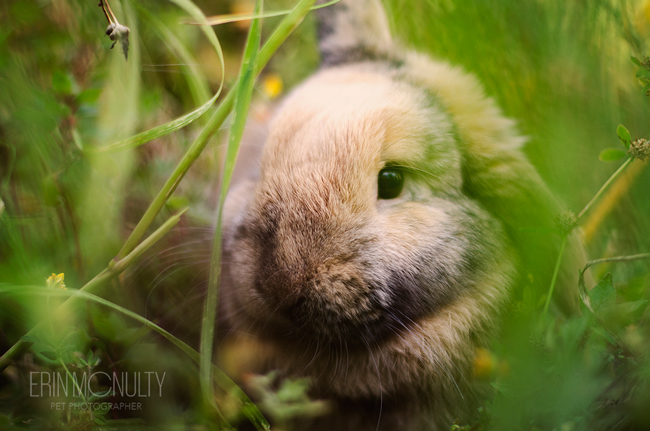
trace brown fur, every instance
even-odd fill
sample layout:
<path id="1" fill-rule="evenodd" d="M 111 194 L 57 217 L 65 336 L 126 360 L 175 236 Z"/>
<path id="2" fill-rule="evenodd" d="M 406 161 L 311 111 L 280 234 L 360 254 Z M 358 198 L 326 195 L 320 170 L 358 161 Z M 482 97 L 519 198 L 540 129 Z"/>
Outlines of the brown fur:
<path id="1" fill-rule="evenodd" d="M 481 390 L 471 378 L 471 363 L 477 347 L 484 346 L 497 325 L 498 318 L 520 276 L 526 257 L 520 227 L 550 225 L 561 210 L 520 149 L 525 140 L 485 95 L 476 79 L 451 66 L 416 53 L 402 51 L 391 41 L 379 2 L 368 0 L 369 9 L 345 1 L 323 16 L 330 21 L 322 40 L 326 67 L 293 91 L 282 103 L 270 125 L 258 170 L 231 191 L 225 210 L 223 306 L 245 357 L 241 371 L 265 372 L 276 368 L 286 377 L 308 376 L 314 380 L 314 395 L 334 400 L 336 411 L 309 429 L 363 430 L 367 429 L 404 430 L 447 429 L 455 417 L 468 417 L 475 411 Z M 386 165 L 400 165 L 407 173 L 405 191 L 396 199 L 377 200 L 377 175 Z M 569 312 L 575 305 L 575 295 L 559 292 L 558 307 Z M 350 36 L 349 31 L 374 31 L 380 27 L 380 38 L 364 35 Z M 543 247 L 556 251 L 558 244 L 549 240 Z M 571 246 L 579 257 L 581 248 L 571 239 Z M 359 52 L 371 53 L 369 60 L 357 57 Z"/>

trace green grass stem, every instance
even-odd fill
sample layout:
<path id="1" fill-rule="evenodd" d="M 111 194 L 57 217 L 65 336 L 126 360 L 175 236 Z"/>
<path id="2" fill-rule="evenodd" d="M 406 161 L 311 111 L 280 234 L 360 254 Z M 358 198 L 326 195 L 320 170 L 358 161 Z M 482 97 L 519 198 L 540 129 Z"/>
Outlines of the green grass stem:
<path id="1" fill-rule="evenodd" d="M 582 220 L 585 215 L 598 200 L 604 192 L 615 179 L 631 164 L 634 159 L 630 157 L 621 165 L 617 171 L 613 174 L 609 178 L 598 191 L 596 194 L 589 202 L 580 212 L 577 216 L 578 223 Z"/>
<path id="2" fill-rule="evenodd" d="M 233 124 L 231 128 L 222 177 L 220 199 L 212 253 L 209 282 L 204 308 L 201 331 L 200 344 L 201 359 L 200 364 L 200 381 L 204 402 L 218 410 L 214 400 L 212 381 L 212 360 L 216 322 L 216 318 L 221 259 L 221 223 L 226 194 L 229 187 L 245 126 L 252 97 L 257 67 L 257 63 L 261 40 L 261 23 L 260 19 L 254 19 L 251 24 L 246 44 L 238 82 L 236 89 Z M 254 13 L 259 14 L 262 10 L 263 0 L 257 0 Z"/>
<path id="3" fill-rule="evenodd" d="M 558 275 L 567 241 L 567 236 L 564 236 L 562 241 L 556 262 L 548 293 L 544 307 L 543 311 L 543 315 L 546 315 L 548 310 L 557 280 Z"/>

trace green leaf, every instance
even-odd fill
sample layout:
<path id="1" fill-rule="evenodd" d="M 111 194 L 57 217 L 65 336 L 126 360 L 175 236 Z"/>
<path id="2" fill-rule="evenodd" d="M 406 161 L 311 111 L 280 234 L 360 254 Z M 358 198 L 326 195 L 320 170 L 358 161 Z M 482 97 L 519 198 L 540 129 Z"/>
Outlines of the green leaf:
<path id="1" fill-rule="evenodd" d="M 35 355 L 45 362 L 55 361 L 58 357 L 57 352 L 56 354 L 57 348 L 50 340 L 49 334 L 46 334 L 42 331 L 33 335 L 26 335 L 21 338 L 32 344 L 31 349 Z"/>
<path id="2" fill-rule="evenodd" d="M 619 160 L 627 155 L 625 151 L 615 148 L 606 148 L 601 151 L 599 155 L 599 160 L 606 162 Z"/>
<path id="3" fill-rule="evenodd" d="M 97 102 L 102 92 L 102 88 L 90 88 L 85 90 L 81 91 L 77 97 L 77 102 L 80 104 L 93 104 Z"/>
<path id="4" fill-rule="evenodd" d="M 631 138 L 630 132 L 623 125 L 619 125 L 617 128 L 617 134 L 619 138 L 624 145 L 626 149 L 629 149 Z"/>
<path id="5" fill-rule="evenodd" d="M 590 300 L 593 310 L 597 313 L 601 310 L 616 303 L 616 291 L 613 285 L 612 273 L 607 273 L 603 278 L 589 293 Z"/>
<path id="6" fill-rule="evenodd" d="M 633 56 L 631 56 L 631 61 L 636 65 L 640 67 L 642 67 L 641 61 L 637 58 Z"/>
<path id="7" fill-rule="evenodd" d="M 73 85 L 71 80 L 68 75 L 59 70 L 58 70 L 53 73 L 52 78 L 52 86 L 55 92 L 59 94 L 68 95 L 72 93 L 72 89 Z"/>
<path id="8" fill-rule="evenodd" d="M 624 327 L 639 321 L 647 308 L 649 301 L 647 300 L 641 300 L 633 302 L 627 302 L 610 306 L 601 312 L 601 316 L 607 323 L 610 327 L 615 325 L 620 327 Z"/>
<path id="9" fill-rule="evenodd" d="M 650 70 L 643 68 L 637 70 L 636 75 L 637 78 L 643 79 L 645 80 L 650 79 Z"/>
<path id="10" fill-rule="evenodd" d="M 44 178 L 42 185 L 43 200 L 47 206 L 54 207 L 60 205 L 62 201 L 61 195 L 58 184 L 58 180 L 56 174 L 51 174 Z"/>
<path id="11" fill-rule="evenodd" d="M 52 361 L 55 361 L 58 357 L 56 353 L 57 352 L 49 351 L 41 351 L 37 353 L 39 353 L 44 356 L 48 359 Z"/>
<path id="12" fill-rule="evenodd" d="M 98 334 L 99 335 L 109 340 L 115 340 L 117 334 L 115 321 L 117 316 L 111 315 L 106 316 L 101 313 L 93 313 L 93 325 Z M 118 328 L 121 329 L 126 329 L 124 328 Z"/>

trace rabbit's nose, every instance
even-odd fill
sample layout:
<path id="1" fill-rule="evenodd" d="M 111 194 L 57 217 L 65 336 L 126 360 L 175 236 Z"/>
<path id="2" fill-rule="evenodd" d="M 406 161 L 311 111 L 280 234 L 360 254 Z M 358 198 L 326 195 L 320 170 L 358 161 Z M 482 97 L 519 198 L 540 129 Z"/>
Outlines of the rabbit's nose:
<path id="1" fill-rule="evenodd" d="M 283 267 L 270 264 L 267 262 L 262 265 L 255 283 L 255 288 L 263 297 L 266 300 L 275 306 L 281 312 L 291 309 L 299 302 L 306 292 L 313 278 L 310 271 L 306 265 L 288 265 Z"/>

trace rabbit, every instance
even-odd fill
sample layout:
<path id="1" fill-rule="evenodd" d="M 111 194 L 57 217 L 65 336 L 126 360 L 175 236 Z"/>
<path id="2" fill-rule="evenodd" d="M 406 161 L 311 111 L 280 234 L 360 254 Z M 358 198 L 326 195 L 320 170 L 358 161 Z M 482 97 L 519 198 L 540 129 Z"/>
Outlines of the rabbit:
<path id="1" fill-rule="evenodd" d="M 456 418 L 472 418 L 482 396 L 471 375 L 474 355 L 496 332 L 500 317 L 519 284 L 534 274 L 536 284 L 548 286 L 560 240 L 539 238 L 526 227 L 552 226 L 562 209 L 522 151 L 526 139 L 517 132 L 514 121 L 504 117 L 494 101 L 486 96 L 477 79 L 459 68 L 402 47 L 391 37 L 386 14 L 379 0 L 345 0 L 318 11 L 320 69 L 286 96 L 270 120 L 260 154 L 246 154 L 224 206 L 221 308 L 243 357 L 238 361 L 244 372 L 262 373 L 277 369 L 283 377 L 310 377 L 313 396 L 331 401 L 332 410 L 305 430 L 447 430 Z M 583 253 L 576 235 L 570 236 L 558 286 L 576 284 L 575 268 Z M 554 305 L 558 313 L 572 314 L 577 306 L 577 290 L 557 288 Z"/>

